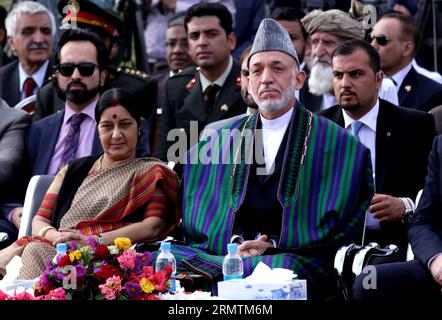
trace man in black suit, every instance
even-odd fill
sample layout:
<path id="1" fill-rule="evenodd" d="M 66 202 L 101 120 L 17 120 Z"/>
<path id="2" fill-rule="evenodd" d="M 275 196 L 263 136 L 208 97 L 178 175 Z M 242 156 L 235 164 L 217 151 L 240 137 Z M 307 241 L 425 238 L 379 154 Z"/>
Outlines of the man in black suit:
<path id="1" fill-rule="evenodd" d="M 365 145 L 370 149 L 375 183 L 375 194 L 370 204 L 366 219 L 366 242 L 374 241 L 384 245 L 391 243 L 398 245 L 401 250 L 398 259 L 405 260 L 407 245 L 406 231 L 408 226 L 405 220 L 413 215 L 414 209 L 413 200 L 424 184 L 428 156 L 435 133 L 434 119 L 430 114 L 419 111 L 402 108 L 378 98 L 378 91 L 383 79 L 383 74 L 380 70 L 380 59 L 376 50 L 368 43 L 362 40 L 350 40 L 339 46 L 332 55 L 333 80 L 334 94 L 339 104 L 319 113 L 353 133 Z M 354 126 L 359 127 L 356 133 L 352 131 Z"/>
<path id="2" fill-rule="evenodd" d="M 56 30 L 54 17 L 50 11 L 43 5 L 32 1 L 25 1 L 19 3 L 8 15 L 5 22 L 9 44 L 13 52 L 19 59 L 0 68 L 0 98 L 2 98 L 12 107 L 25 98 L 30 95 L 35 94 L 52 72 L 52 65 L 50 61 L 52 53 L 52 38 Z"/>
<path id="3" fill-rule="evenodd" d="M 395 84 L 398 91 L 399 105 L 405 107 L 428 111 L 437 106 L 442 104 L 442 85 L 421 74 L 418 73 L 412 65 L 412 61 L 417 49 L 417 45 L 419 37 L 419 29 L 411 18 L 399 13 L 390 13 L 385 15 L 376 23 L 371 34 L 372 44 L 379 52 L 381 59 L 381 68 L 387 76 L 391 78 Z"/>
<path id="4" fill-rule="evenodd" d="M 236 44 L 236 37 L 232 30 L 232 16 L 225 6 L 218 3 L 201 3 L 193 6 L 186 11 L 185 24 L 189 45 L 189 53 L 193 61 L 199 66 L 188 68 L 179 74 L 169 79 L 166 85 L 167 99 L 161 118 L 160 131 L 157 146 L 157 156 L 162 159 L 177 162 L 184 153 L 197 142 L 198 136 L 201 131 L 209 123 L 244 113 L 247 105 L 241 100 L 240 85 L 240 69 L 238 64 L 234 62 L 231 53 Z M 168 149 L 175 143 L 168 140 L 168 134 L 173 128 L 177 130 L 171 133 L 171 139 L 178 138 L 176 145 L 178 152 L 178 158 L 173 150 L 168 160 Z"/>
<path id="5" fill-rule="evenodd" d="M 354 287 L 354 298 L 358 300 L 373 300 L 410 299 L 414 300 L 423 299 L 442 299 L 442 221 L 441 217 L 442 207 L 442 135 L 435 138 L 429 159 L 428 172 L 424 189 L 415 215 L 408 231 L 409 240 L 411 244 L 415 259 L 407 262 L 382 264 L 377 266 L 370 272 L 376 275 L 376 288 L 367 285 L 366 277 L 371 277 L 368 273 L 363 273 L 356 279 Z"/>

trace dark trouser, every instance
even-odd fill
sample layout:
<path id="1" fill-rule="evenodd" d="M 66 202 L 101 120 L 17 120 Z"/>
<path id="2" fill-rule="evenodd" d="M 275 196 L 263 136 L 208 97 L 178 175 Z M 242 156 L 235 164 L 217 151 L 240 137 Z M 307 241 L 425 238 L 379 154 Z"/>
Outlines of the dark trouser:
<path id="1" fill-rule="evenodd" d="M 10 222 L 4 219 L 0 219 L 0 232 L 4 232 L 8 234 L 9 239 L 5 241 L 0 242 L 0 250 L 4 248 L 5 248 L 11 244 L 16 240 L 17 240 L 18 235 L 18 231 L 16 227 Z"/>
<path id="2" fill-rule="evenodd" d="M 426 300 L 442 299 L 441 287 L 435 281 L 426 265 L 423 264 L 418 260 L 404 262 L 383 264 L 374 266 L 376 271 L 375 277 L 374 273 L 363 273 L 356 278 L 353 289 L 353 296 L 355 300 L 379 300 L 428 299 Z M 375 279 L 376 289 L 364 289 L 369 284 L 374 284 L 366 279 L 371 276 Z"/>

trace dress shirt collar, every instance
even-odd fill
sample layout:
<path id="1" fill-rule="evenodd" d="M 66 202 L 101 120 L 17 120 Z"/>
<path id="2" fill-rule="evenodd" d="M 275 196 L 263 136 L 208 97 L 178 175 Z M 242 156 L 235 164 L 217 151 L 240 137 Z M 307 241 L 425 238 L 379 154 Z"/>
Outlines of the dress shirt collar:
<path id="1" fill-rule="evenodd" d="M 359 119 L 357 120 L 359 121 L 376 133 L 376 129 L 377 119 L 379 111 L 379 99 L 377 99 L 377 101 L 374 107 L 367 113 Z M 349 126 L 350 126 L 352 122 L 357 121 L 353 119 L 342 109 L 344 119 L 345 127 L 346 130 L 349 130 Z"/>
<path id="2" fill-rule="evenodd" d="M 98 99 L 97 99 L 93 101 L 80 112 L 85 114 L 95 122 L 95 108 L 98 101 Z M 77 113 L 70 107 L 65 102 L 65 112 L 63 121 L 63 125 L 66 125 L 68 121 L 71 117 Z"/>
<path id="3" fill-rule="evenodd" d="M 391 77 L 394 81 L 397 89 L 399 92 L 399 89 L 401 86 L 404 79 L 412 68 L 412 62 L 410 62 L 406 67 L 399 71 Z"/>
<path id="4" fill-rule="evenodd" d="M 262 128 L 265 130 L 266 129 L 270 129 L 274 130 L 278 129 L 285 131 L 286 128 L 290 122 L 294 108 L 292 107 L 291 109 L 281 116 L 275 119 L 270 120 L 265 118 L 261 115 L 260 116 L 262 124 Z"/>
<path id="5" fill-rule="evenodd" d="M 19 65 L 19 78 L 20 92 L 23 92 L 23 88 L 25 80 L 29 77 L 33 78 L 38 88 L 41 88 L 45 79 L 46 72 L 48 64 L 49 64 L 49 60 L 46 60 L 38 70 L 33 74 L 32 75 L 28 75 L 22 66 L 20 62 Z"/>
<path id="6" fill-rule="evenodd" d="M 233 66 L 233 59 L 231 55 L 230 54 L 228 66 L 218 79 L 213 82 L 212 82 L 206 78 L 203 74 L 204 73 L 199 72 L 202 90 L 203 94 L 209 85 L 216 84 L 222 88 Z"/>

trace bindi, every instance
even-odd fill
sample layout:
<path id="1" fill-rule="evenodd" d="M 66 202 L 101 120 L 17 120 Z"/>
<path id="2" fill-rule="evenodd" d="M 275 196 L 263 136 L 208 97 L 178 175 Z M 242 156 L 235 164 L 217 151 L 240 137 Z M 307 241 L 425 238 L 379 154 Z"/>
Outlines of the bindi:
<path id="1" fill-rule="evenodd" d="M 114 113 L 112 116 L 113 119 L 116 119 L 117 117 L 116 113 L 115 115 Z"/>

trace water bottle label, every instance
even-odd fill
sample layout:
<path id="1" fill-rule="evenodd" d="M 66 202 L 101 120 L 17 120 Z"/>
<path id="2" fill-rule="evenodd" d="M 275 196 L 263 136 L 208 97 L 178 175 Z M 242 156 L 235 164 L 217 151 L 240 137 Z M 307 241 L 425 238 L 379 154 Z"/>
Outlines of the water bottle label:
<path id="1" fill-rule="evenodd" d="M 242 275 L 224 275 L 224 281 L 226 281 L 236 279 L 242 279 Z"/>
<path id="2" fill-rule="evenodd" d="M 176 292 L 176 285 L 175 274 L 174 272 L 171 276 L 170 281 L 170 285 L 169 292 L 174 293 Z"/>

